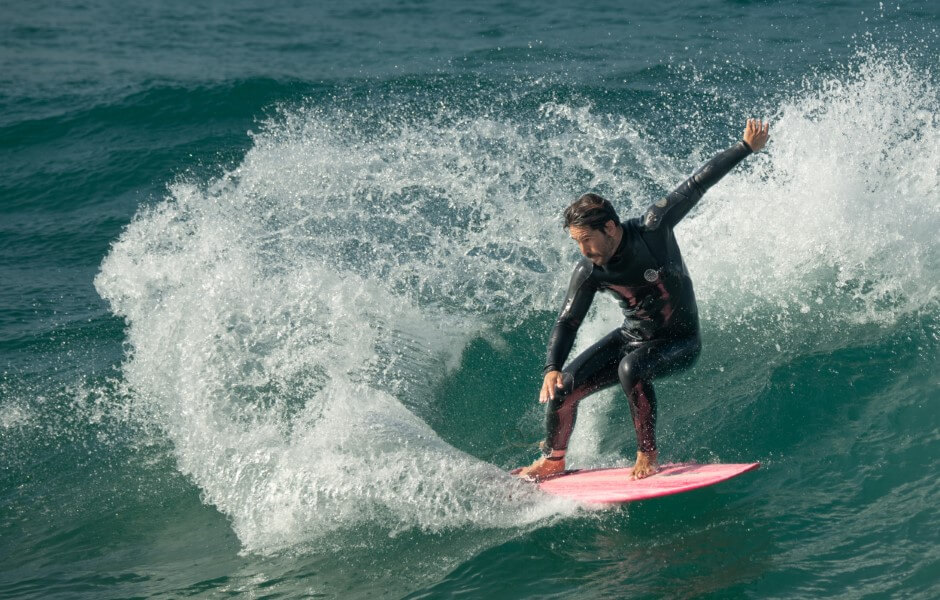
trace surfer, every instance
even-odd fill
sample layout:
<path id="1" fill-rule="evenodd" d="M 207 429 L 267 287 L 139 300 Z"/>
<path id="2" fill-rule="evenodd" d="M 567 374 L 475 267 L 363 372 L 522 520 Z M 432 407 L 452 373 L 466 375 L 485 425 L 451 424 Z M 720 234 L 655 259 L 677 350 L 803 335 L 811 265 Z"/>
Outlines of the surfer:
<path id="1" fill-rule="evenodd" d="M 714 157 L 663 199 L 650 206 L 643 216 L 622 222 L 610 202 L 596 194 L 586 193 L 566 209 L 564 225 L 584 256 L 576 265 L 559 315 L 550 336 L 539 402 L 548 403 L 546 419 L 547 438 L 541 444 L 543 455 L 531 465 L 516 471 L 521 478 L 540 479 L 565 470 L 565 455 L 580 399 L 619 382 L 628 399 L 639 448 L 631 477 L 638 479 L 654 474 L 658 467 L 655 434 L 656 400 L 651 380 L 691 366 L 700 352 L 699 319 L 691 279 L 680 254 L 672 229 L 709 189 L 745 157 L 764 148 L 769 136 L 769 124 L 757 119 L 748 119 L 742 140 Z M 620 304 L 626 319 L 621 326 L 581 353 L 563 369 L 578 330 L 598 290 L 611 293 Z"/>

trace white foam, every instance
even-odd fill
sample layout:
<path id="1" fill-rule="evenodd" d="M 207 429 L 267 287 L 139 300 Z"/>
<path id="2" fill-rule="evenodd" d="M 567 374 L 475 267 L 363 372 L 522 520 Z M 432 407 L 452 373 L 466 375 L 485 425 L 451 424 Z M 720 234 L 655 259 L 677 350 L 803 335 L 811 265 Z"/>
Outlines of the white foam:
<path id="1" fill-rule="evenodd" d="M 710 191 L 697 217 L 683 225 L 680 233 L 699 296 L 708 316 L 733 323 L 753 312 L 797 319 L 801 322 L 831 323 L 838 327 L 861 322 L 891 323 L 903 316 L 936 306 L 938 272 L 937 233 L 940 229 L 940 122 L 937 118 L 938 92 L 929 73 L 917 70 L 898 57 L 860 55 L 856 64 L 842 77 L 804 83 L 805 89 L 783 104 L 772 118 L 772 142 L 767 152 L 750 159 L 744 169 Z"/>
<path id="2" fill-rule="evenodd" d="M 8 400 L 0 407 L 0 428 L 5 429 L 11 429 L 24 427 L 31 424 L 34 420 L 34 416 L 32 412 L 23 402 L 18 399 Z"/>
<path id="3" fill-rule="evenodd" d="M 401 132 L 398 138 L 358 146 L 327 140 L 323 115 L 299 112 L 261 134 L 240 168 L 204 189 L 192 184 L 174 185 L 167 201 L 141 213 L 114 246 L 95 284 L 128 323 L 129 358 L 123 370 L 139 401 L 155 410 L 175 448 L 180 467 L 200 485 L 207 500 L 230 516 L 242 542 L 251 550 L 266 551 L 318 539 L 368 523 L 394 532 L 415 528 L 431 532 L 465 527 L 514 529 L 572 509 L 568 504 L 546 501 L 499 470 L 446 445 L 416 415 L 428 404 L 433 386 L 456 363 L 467 340 L 488 328 L 486 316 L 534 302 L 532 291 L 514 296 L 506 290 L 537 290 L 549 269 L 533 263 L 534 232 L 509 231 L 525 204 L 495 214 L 480 194 L 503 176 L 483 168 L 474 182 L 453 161 L 473 158 L 452 148 L 454 131 Z M 482 119 L 470 135 L 490 136 L 492 124 Z"/>

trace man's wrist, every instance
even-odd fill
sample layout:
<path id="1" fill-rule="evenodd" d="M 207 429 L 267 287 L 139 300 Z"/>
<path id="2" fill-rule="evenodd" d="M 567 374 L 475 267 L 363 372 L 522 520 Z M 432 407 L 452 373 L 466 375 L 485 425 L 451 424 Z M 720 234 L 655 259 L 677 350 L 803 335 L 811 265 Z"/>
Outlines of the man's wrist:
<path id="1" fill-rule="evenodd" d="M 741 142 L 748 150 L 749 151 L 752 153 L 754 152 L 753 148 L 744 140 L 742 138 Z"/>

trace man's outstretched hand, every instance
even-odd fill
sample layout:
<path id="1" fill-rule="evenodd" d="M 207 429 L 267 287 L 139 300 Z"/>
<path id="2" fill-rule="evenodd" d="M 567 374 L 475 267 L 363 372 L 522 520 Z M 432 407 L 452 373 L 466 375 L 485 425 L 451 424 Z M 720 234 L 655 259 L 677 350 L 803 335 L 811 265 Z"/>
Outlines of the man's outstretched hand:
<path id="1" fill-rule="evenodd" d="M 769 122 L 764 123 L 759 119 L 748 119 L 745 131 L 744 132 L 743 139 L 753 152 L 758 152 L 765 146 L 769 136 Z"/>
<path id="2" fill-rule="evenodd" d="M 564 387 L 562 372 L 560 371 L 551 371 L 544 376 L 543 384 L 538 401 L 543 404 L 554 398 L 556 392 Z"/>

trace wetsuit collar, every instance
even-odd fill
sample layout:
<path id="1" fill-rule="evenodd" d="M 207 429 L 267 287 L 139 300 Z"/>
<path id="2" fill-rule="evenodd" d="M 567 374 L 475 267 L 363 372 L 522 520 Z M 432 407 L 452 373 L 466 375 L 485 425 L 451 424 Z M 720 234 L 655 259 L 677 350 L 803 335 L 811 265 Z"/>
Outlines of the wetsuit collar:
<path id="1" fill-rule="evenodd" d="M 626 227 L 621 223 L 619 226 L 621 230 L 621 239 L 616 250 L 604 266 L 605 267 L 618 262 L 623 259 L 627 245 L 626 243 L 627 231 Z"/>

